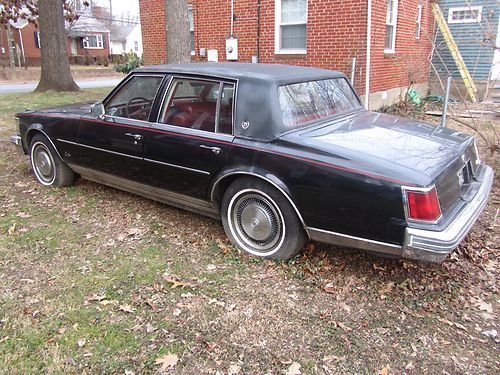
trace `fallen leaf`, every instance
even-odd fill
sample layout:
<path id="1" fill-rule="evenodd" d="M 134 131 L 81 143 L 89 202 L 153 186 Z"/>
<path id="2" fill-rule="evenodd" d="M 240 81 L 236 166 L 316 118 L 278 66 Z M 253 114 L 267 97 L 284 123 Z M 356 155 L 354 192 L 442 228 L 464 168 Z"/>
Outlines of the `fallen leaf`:
<path id="1" fill-rule="evenodd" d="M 241 369 L 241 367 L 235 364 L 233 364 L 229 366 L 227 375 L 236 375 L 240 373 Z"/>
<path id="2" fill-rule="evenodd" d="M 346 360 L 346 357 L 344 356 L 340 357 L 335 355 L 331 355 L 323 357 L 323 361 L 327 363 L 336 362 L 338 362 Z"/>
<path id="3" fill-rule="evenodd" d="M 486 311 L 488 313 L 493 313 L 493 308 L 491 304 L 490 303 L 482 302 L 480 303 L 478 303 L 477 306 L 479 310 Z"/>
<path id="4" fill-rule="evenodd" d="M 351 332 L 353 330 L 352 328 L 347 326 L 341 322 L 336 322 L 338 326 L 342 329 L 347 332 Z"/>
<path id="5" fill-rule="evenodd" d="M 286 370 L 286 375 L 299 375 L 301 374 L 300 367 L 301 369 L 301 365 L 297 362 L 293 362 L 289 367 L 287 371 Z"/>
<path id="6" fill-rule="evenodd" d="M 85 346 L 86 342 L 86 340 L 85 339 L 81 339 L 77 341 L 77 344 L 79 348 L 81 348 Z"/>
<path id="7" fill-rule="evenodd" d="M 216 265 L 210 264 L 206 267 L 208 269 L 206 270 L 212 271 L 210 270 L 214 270 L 218 267 Z"/>
<path id="8" fill-rule="evenodd" d="M 129 305 L 120 305 L 119 308 L 119 310 L 124 312 L 127 313 L 133 313 L 135 310 Z"/>
<path id="9" fill-rule="evenodd" d="M 179 360 L 178 355 L 169 353 L 164 356 L 157 359 L 156 358 L 155 364 L 161 365 L 162 369 L 165 370 L 175 367 Z"/>
<path id="10" fill-rule="evenodd" d="M 334 282 L 328 282 L 323 288 L 323 289 L 326 293 L 333 294 L 335 293 Z"/>
<path id="11" fill-rule="evenodd" d="M 178 287 L 184 288 L 187 287 L 192 287 L 192 285 L 190 283 L 182 281 L 178 278 L 174 276 L 166 274 L 163 274 L 162 277 L 165 281 L 172 284 L 170 288 L 174 289 Z"/>
<path id="12" fill-rule="evenodd" d="M 173 310 L 173 315 L 175 316 L 179 316 L 182 312 L 179 308 L 177 308 Z"/>
<path id="13" fill-rule="evenodd" d="M 9 228 L 8 231 L 8 235 L 11 236 L 13 235 L 16 229 L 16 225 L 17 225 L 15 221 Z"/>
<path id="14" fill-rule="evenodd" d="M 135 375 L 135 373 L 133 371 L 129 370 L 126 369 L 125 371 L 125 375 Z"/>
<path id="15" fill-rule="evenodd" d="M 389 371 L 387 367 L 384 367 L 379 373 L 379 375 L 389 375 Z"/>

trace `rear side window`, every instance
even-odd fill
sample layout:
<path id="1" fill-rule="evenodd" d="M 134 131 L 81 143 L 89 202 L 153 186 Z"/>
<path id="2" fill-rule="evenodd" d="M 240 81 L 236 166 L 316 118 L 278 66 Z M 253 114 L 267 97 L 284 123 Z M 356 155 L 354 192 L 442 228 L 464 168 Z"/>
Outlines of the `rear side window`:
<path id="1" fill-rule="evenodd" d="M 164 76 L 135 76 L 128 80 L 120 90 L 116 93 L 111 98 L 106 104 L 106 115 L 129 118 L 140 120 L 147 121 L 152 108 L 153 103 L 162 80 Z"/>
<path id="2" fill-rule="evenodd" d="M 343 78 L 339 78 L 305 82 L 280 86 L 278 92 L 283 121 L 285 126 L 284 131 L 300 127 L 304 123 L 337 115 L 361 107 L 360 103 L 347 81 Z"/>
<path id="3" fill-rule="evenodd" d="M 170 87 L 165 104 L 159 119 L 160 123 L 199 130 L 228 134 L 232 134 L 232 123 L 234 84 L 215 81 L 202 80 L 182 78 L 174 78 Z"/>

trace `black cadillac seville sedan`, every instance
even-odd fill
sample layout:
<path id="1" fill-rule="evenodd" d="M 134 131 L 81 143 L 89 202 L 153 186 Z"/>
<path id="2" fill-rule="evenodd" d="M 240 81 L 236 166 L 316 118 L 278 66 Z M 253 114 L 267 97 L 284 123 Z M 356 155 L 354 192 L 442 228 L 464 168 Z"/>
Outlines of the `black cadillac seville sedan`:
<path id="1" fill-rule="evenodd" d="M 473 138 L 460 132 L 425 123 L 367 111 L 343 74 L 333 71 L 281 65 L 221 63 L 152 66 L 134 70 L 101 103 L 72 105 L 42 110 L 27 110 L 16 115 L 20 132 L 10 139 L 28 155 L 37 181 L 46 186 L 69 186 L 81 177 L 222 220 L 225 231 L 234 245 L 250 254 L 271 259 L 286 260 L 298 253 L 307 239 L 433 262 L 443 261 L 468 233 L 487 201 L 493 179 L 493 169 L 481 163 Z"/>

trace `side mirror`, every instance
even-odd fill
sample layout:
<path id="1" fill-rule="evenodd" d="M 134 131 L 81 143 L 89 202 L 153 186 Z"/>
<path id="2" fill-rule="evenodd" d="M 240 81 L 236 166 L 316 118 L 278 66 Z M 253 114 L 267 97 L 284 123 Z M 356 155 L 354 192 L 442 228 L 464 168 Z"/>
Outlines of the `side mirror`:
<path id="1" fill-rule="evenodd" d="M 97 117 L 101 118 L 105 114 L 105 110 L 104 106 L 101 102 L 97 102 L 91 106 L 91 114 Z"/>

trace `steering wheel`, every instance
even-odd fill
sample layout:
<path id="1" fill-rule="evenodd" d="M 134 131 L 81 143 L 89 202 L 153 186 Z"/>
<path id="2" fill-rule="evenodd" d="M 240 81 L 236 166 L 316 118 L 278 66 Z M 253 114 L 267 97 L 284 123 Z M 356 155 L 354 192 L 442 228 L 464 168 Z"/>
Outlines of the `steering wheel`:
<path id="1" fill-rule="evenodd" d="M 144 97 L 134 97 L 128 101 L 125 107 L 126 116 L 129 117 L 130 117 L 130 107 L 132 103 L 137 102 L 143 102 L 140 111 L 144 110 L 147 104 L 151 106 L 152 104 L 152 100 L 149 99 Z"/>

